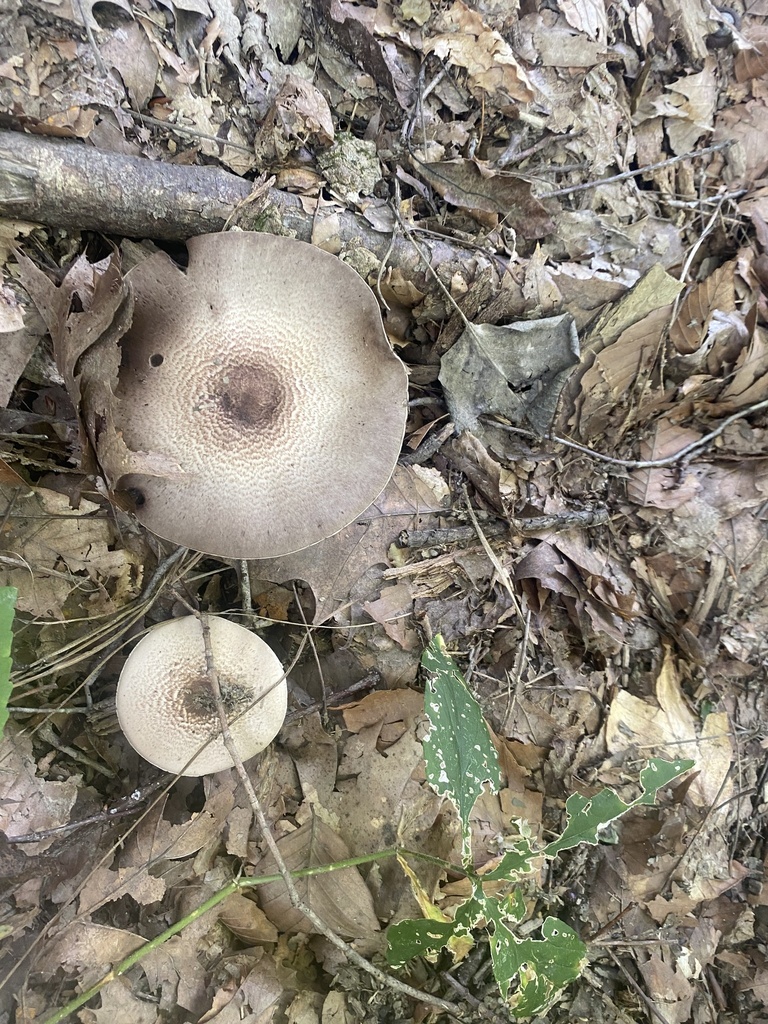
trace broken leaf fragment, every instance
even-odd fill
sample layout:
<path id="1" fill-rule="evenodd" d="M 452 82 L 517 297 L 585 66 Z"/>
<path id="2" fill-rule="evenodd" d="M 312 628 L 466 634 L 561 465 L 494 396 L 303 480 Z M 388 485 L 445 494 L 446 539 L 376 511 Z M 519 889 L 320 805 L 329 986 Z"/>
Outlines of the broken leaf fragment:
<path id="1" fill-rule="evenodd" d="M 521 321 L 505 326 L 486 324 L 469 324 L 457 342 L 442 358 L 439 378 L 444 388 L 450 413 L 458 431 L 481 432 L 479 417 L 490 414 L 502 416 L 514 425 L 529 424 L 542 435 L 546 435 L 553 419 L 561 389 L 579 358 L 578 339 L 573 319 L 569 314 L 533 321 Z"/>

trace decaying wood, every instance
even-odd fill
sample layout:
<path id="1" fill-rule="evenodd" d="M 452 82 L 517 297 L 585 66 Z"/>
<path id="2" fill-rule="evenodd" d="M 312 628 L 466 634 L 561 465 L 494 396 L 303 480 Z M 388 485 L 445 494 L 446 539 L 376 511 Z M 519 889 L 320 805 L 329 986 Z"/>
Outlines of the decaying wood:
<path id="1" fill-rule="evenodd" d="M 400 233 L 392 243 L 392 234 L 374 230 L 363 217 L 333 205 L 307 213 L 299 197 L 277 189 L 269 189 L 266 204 L 249 204 L 253 183 L 217 167 L 179 165 L 103 151 L 76 141 L 43 138 L 18 132 L 0 131 L 0 216 L 76 230 L 97 230 L 111 235 L 181 241 L 198 234 L 221 230 L 228 223 L 247 229 L 273 229 L 309 242 L 324 217 L 335 217 L 334 234 L 341 250 L 362 246 L 397 268 L 422 291 L 434 294 L 436 286 L 410 241 Z M 496 291 L 499 274 L 492 258 L 481 250 L 468 250 L 441 239 L 419 235 L 419 242 L 446 283 L 458 272 L 469 285 L 483 280 L 484 299 Z"/>

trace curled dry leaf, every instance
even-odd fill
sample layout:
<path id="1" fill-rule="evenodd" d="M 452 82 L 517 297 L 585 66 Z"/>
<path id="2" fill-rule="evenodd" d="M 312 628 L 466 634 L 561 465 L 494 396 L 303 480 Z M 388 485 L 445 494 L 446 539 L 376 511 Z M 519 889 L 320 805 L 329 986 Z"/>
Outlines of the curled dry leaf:
<path id="1" fill-rule="evenodd" d="M 500 109 L 508 108 L 512 101 L 527 103 L 534 99 L 534 91 L 526 73 L 518 62 L 510 46 L 498 32 L 487 25 L 480 14 L 472 10 L 461 0 L 455 0 L 452 5 L 437 16 L 434 26 L 435 32 L 424 46 L 424 53 L 434 53 L 451 64 L 465 69 L 468 75 L 470 88 L 477 97 L 482 96 Z"/>
<path id="2" fill-rule="evenodd" d="M 535 321 L 523 321 L 505 326 L 486 324 L 470 324 L 455 345 L 441 359 L 440 380 L 445 390 L 450 413 L 458 431 L 469 430 L 477 433 L 480 428 L 478 417 L 491 413 L 501 415 L 514 424 L 529 423 L 544 435 L 549 429 L 561 389 L 571 370 L 578 362 L 578 340 L 571 315 L 564 315 Z"/>

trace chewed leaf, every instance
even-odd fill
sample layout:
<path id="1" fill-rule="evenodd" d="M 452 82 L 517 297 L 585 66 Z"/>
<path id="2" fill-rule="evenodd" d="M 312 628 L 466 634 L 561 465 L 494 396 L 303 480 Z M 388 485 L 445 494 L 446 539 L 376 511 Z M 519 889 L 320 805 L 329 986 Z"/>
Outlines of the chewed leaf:
<path id="1" fill-rule="evenodd" d="M 469 819 L 473 806 L 487 783 L 495 793 L 501 786 L 500 772 L 495 750 L 477 702 L 469 692 L 462 676 L 447 652 L 442 638 L 437 636 L 425 652 L 421 663 L 429 675 L 425 695 L 425 711 L 431 723 L 430 731 L 424 741 L 424 751 L 427 779 L 439 795 L 449 798 L 457 808 L 462 826 L 463 856 L 468 857 L 470 852 L 470 834 Z"/>
<path id="2" fill-rule="evenodd" d="M 12 690 L 10 679 L 11 661 L 12 627 L 18 590 L 14 587 L 2 587 L 0 591 L 0 738 L 9 717 L 7 707 Z"/>
<path id="3" fill-rule="evenodd" d="M 519 938 L 502 923 L 496 923 L 490 943 L 494 974 L 501 992 L 515 1016 L 525 1018 L 544 1012 L 566 987 L 580 975 L 587 962 L 585 946 L 572 929 L 554 918 L 547 918 L 542 924 L 542 939 Z M 516 978 L 516 989 L 510 993 L 512 980 Z"/>
<path id="4" fill-rule="evenodd" d="M 639 776 L 643 791 L 640 797 L 630 803 L 626 803 L 610 790 L 605 789 L 590 797 L 574 794 L 566 800 L 567 826 L 560 838 L 547 845 L 543 852 L 548 857 L 553 857 L 561 851 L 583 843 L 595 845 L 600 841 L 600 836 L 610 824 L 633 807 L 653 803 L 658 789 L 666 785 L 695 765 L 693 760 L 680 759 L 670 762 L 659 758 L 650 760 Z"/>
<path id="5" fill-rule="evenodd" d="M 454 923 L 431 920 L 407 920 L 391 926 L 387 931 L 388 945 L 386 953 L 388 963 L 393 967 L 401 967 L 409 960 L 416 956 L 426 956 L 437 953 L 447 944 L 456 931 Z"/>

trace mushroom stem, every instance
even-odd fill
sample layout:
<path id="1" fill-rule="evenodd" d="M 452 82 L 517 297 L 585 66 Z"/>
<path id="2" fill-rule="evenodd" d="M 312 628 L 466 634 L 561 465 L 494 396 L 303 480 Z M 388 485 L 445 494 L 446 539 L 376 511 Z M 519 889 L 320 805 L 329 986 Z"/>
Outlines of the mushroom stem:
<path id="1" fill-rule="evenodd" d="M 251 589 L 249 565 L 247 559 L 240 559 L 238 562 L 239 569 L 241 600 L 242 609 L 245 614 L 250 620 L 253 616 L 252 594 Z"/>

